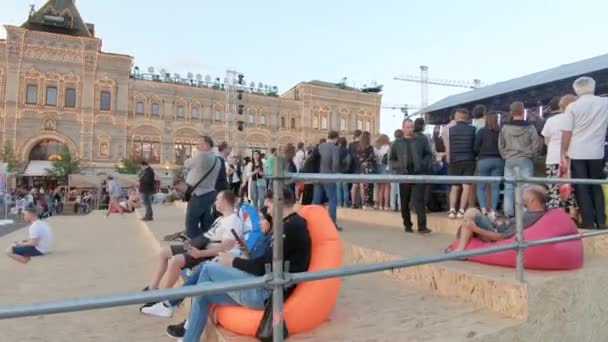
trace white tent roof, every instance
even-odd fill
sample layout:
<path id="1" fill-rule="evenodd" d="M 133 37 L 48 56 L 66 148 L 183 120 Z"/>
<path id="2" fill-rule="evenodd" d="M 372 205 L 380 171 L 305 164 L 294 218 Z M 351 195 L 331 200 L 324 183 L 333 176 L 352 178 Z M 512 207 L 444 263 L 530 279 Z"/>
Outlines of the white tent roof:
<path id="1" fill-rule="evenodd" d="M 26 176 L 46 176 L 47 174 L 46 169 L 51 169 L 53 166 L 53 161 L 43 161 L 33 160 L 35 161 L 30 161 L 27 166 L 23 175 Z"/>

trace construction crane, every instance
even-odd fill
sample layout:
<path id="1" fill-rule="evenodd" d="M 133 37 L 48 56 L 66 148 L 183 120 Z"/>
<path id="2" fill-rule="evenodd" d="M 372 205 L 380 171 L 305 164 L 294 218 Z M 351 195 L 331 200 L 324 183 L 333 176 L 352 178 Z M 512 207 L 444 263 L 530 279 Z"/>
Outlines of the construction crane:
<path id="1" fill-rule="evenodd" d="M 404 117 L 404 118 L 408 118 L 410 116 L 409 114 L 409 110 L 418 110 L 422 108 L 415 106 L 408 105 L 406 104 L 404 105 L 384 106 L 381 108 L 386 109 L 395 110 L 399 110 L 403 113 Z"/>
<path id="2" fill-rule="evenodd" d="M 429 78 L 428 66 L 422 65 L 420 68 L 420 76 L 410 75 L 399 75 L 393 78 L 396 80 L 410 82 L 420 83 L 421 87 L 421 102 L 420 107 L 425 108 L 428 104 L 428 85 L 435 85 L 461 88 L 476 89 L 484 86 L 479 79 L 474 79 L 471 81 L 436 79 Z"/>

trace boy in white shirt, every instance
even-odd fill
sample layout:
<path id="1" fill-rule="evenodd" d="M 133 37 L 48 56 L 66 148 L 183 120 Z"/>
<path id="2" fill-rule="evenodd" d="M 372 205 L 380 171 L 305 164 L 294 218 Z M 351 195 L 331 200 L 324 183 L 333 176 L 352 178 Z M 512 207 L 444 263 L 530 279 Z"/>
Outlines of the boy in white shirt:
<path id="1" fill-rule="evenodd" d="M 14 242 L 6 251 L 8 256 L 19 263 L 26 264 L 29 262 L 32 257 L 41 256 L 46 254 L 49 252 L 52 239 L 52 234 L 50 226 L 45 222 L 38 219 L 36 208 L 29 207 L 24 210 L 24 220 L 30 224 L 29 229 L 29 238 L 20 242 Z"/>

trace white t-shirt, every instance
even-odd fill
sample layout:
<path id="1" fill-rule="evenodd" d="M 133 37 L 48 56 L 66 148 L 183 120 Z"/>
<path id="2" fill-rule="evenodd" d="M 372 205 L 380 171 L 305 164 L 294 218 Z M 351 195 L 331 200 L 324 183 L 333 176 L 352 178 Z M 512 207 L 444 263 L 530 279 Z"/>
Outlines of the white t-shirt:
<path id="1" fill-rule="evenodd" d="M 382 162 L 385 155 L 388 154 L 390 147 L 390 145 L 384 145 L 379 148 L 378 148 L 374 146 L 374 152 L 376 161 L 378 165 L 382 165 Z"/>
<path id="2" fill-rule="evenodd" d="M 211 227 L 204 235 L 212 241 L 234 240 L 234 236 L 232 235 L 231 230 L 234 229 L 241 238 L 243 235 L 243 225 L 241 220 L 236 213 L 234 213 L 226 217 L 222 216 L 215 220 Z"/>
<path id="3" fill-rule="evenodd" d="M 566 116 L 564 130 L 573 132 L 568 152 L 568 156 L 572 159 L 579 160 L 592 160 L 603 159 L 604 155 L 604 145 L 608 123 L 608 98 L 604 98 L 592 95 L 582 95 L 579 99 L 569 105 L 566 109 L 565 114 Z"/>
<path id="4" fill-rule="evenodd" d="M 29 228 L 29 238 L 32 239 L 38 238 L 39 239 L 38 243 L 35 247 L 40 253 L 45 254 L 49 252 L 52 240 L 51 228 L 45 221 L 37 220 L 31 224 Z"/>
<path id="5" fill-rule="evenodd" d="M 542 131 L 542 136 L 549 139 L 547 147 L 546 165 L 555 164 L 560 164 L 561 160 L 561 144 L 562 132 L 566 126 L 568 118 L 565 114 L 561 113 L 551 117 L 546 121 Z"/>
<path id="6" fill-rule="evenodd" d="M 293 159 L 293 161 L 296 166 L 296 168 L 298 171 L 299 172 L 303 165 L 305 158 L 305 152 L 302 150 L 298 150 L 295 155 Z"/>

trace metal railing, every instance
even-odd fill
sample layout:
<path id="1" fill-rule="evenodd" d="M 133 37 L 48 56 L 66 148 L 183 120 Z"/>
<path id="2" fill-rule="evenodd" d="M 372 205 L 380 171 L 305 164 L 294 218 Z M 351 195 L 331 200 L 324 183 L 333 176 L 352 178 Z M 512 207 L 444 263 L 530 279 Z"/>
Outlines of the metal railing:
<path id="1" fill-rule="evenodd" d="M 523 252 L 528 247 L 557 243 L 608 234 L 608 230 L 591 231 L 558 237 L 525 241 L 523 234 L 523 185 L 532 183 L 539 184 L 608 184 L 608 180 L 572 179 L 521 177 L 517 169 L 515 177 L 463 177 L 441 176 L 401 175 L 292 174 L 286 173 L 278 165 L 283 165 L 281 157 L 276 159 L 273 179 L 274 199 L 274 217 L 283 217 L 282 198 L 282 189 L 286 180 L 317 183 L 329 182 L 370 183 L 417 183 L 440 184 L 477 183 L 503 182 L 515 184 L 516 240 L 510 244 L 472 250 L 405 258 L 385 262 L 349 265 L 337 268 L 297 273 L 284 272 L 283 243 L 283 220 L 274 220 L 273 231 L 274 238 L 272 268 L 265 276 L 236 281 L 199 284 L 187 287 L 95 297 L 69 299 L 52 302 L 0 307 L 0 319 L 81 311 L 152 302 L 264 287 L 272 288 L 273 296 L 273 329 L 282 332 L 283 316 L 283 287 L 307 281 L 317 280 L 377 272 L 434 263 L 511 250 L 517 250 L 516 267 L 516 280 L 524 282 L 524 267 Z M 282 334 L 274 334 L 273 341 L 278 342 L 284 341 Z"/>

